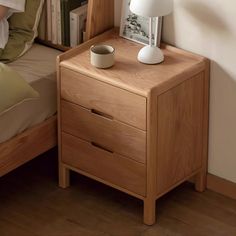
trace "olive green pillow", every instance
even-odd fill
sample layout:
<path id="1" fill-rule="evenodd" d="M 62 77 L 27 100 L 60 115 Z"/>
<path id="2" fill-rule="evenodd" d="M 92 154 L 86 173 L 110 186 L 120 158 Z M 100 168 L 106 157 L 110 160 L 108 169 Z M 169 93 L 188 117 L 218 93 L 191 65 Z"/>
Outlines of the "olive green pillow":
<path id="1" fill-rule="evenodd" d="M 33 44 L 34 40 L 37 36 L 37 30 L 39 23 L 43 5 L 45 0 L 26 0 L 25 7 L 25 12 L 21 13 L 14 13 L 9 19 L 9 29 L 10 29 L 8 42 L 5 49 L 0 51 L 0 61 L 7 62 L 13 61 L 24 54 Z"/>
<path id="2" fill-rule="evenodd" d="M 16 106 L 18 104 L 28 100 L 40 98 L 38 92 L 33 89 L 20 75 L 8 66 L 6 64 L 0 63 L 0 115 L 12 108 Z"/>

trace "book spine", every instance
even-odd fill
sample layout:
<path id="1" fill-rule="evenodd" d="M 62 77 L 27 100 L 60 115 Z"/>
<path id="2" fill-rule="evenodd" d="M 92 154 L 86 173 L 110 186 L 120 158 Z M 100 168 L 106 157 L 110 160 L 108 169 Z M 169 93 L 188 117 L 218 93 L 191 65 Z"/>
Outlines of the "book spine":
<path id="1" fill-rule="evenodd" d="M 71 47 L 75 47 L 78 44 L 77 39 L 78 32 L 79 28 L 78 30 L 78 26 L 77 22 L 78 24 L 77 14 L 76 14 L 72 12 L 70 12 L 70 45 Z"/>
<path id="2" fill-rule="evenodd" d="M 70 46 L 70 16 L 70 11 L 71 11 L 76 8 L 87 3 L 87 0 L 61 0 L 64 1 L 64 5 L 63 9 L 64 13 L 64 23 L 64 38 L 65 40 L 64 45 L 66 46 Z"/>
<path id="3" fill-rule="evenodd" d="M 60 1 L 61 7 L 61 29 L 62 41 L 62 45 L 65 45 L 65 19 L 64 21 L 65 15 L 64 16 L 65 12 L 65 4 L 63 0 Z"/>
<path id="4" fill-rule="evenodd" d="M 87 12 L 87 8 L 86 11 L 77 17 L 77 26 L 78 24 L 77 29 L 78 27 L 77 36 L 77 40 L 78 44 L 80 44 L 84 42 L 83 36 L 84 36 L 83 32 L 85 31 L 86 26 Z"/>
<path id="5" fill-rule="evenodd" d="M 82 33 L 82 38 L 83 36 L 82 41 L 83 43 L 87 41 L 87 39 L 86 28 Z"/>
<path id="6" fill-rule="evenodd" d="M 46 37 L 48 41 L 51 41 L 52 39 L 52 18 L 51 11 L 52 13 L 51 8 L 52 3 L 51 5 L 51 0 L 47 0 L 47 37 Z"/>
<path id="7" fill-rule="evenodd" d="M 59 0 L 52 0 L 51 8 L 52 22 L 52 42 L 53 44 L 57 44 L 58 43 L 57 34 L 57 1 Z"/>
<path id="8" fill-rule="evenodd" d="M 65 41 L 64 45 L 66 46 L 70 46 L 70 34 L 69 36 L 70 32 L 70 25 L 68 24 L 69 20 L 68 17 L 69 19 L 69 11 L 70 13 L 69 2 L 67 1 L 65 1 L 64 6 L 64 33 Z"/>
<path id="9" fill-rule="evenodd" d="M 62 43 L 62 32 L 61 17 L 61 5 L 60 1 L 57 1 L 57 18 L 56 16 L 57 20 L 57 41 L 59 42 L 57 42 L 60 46 Z"/>

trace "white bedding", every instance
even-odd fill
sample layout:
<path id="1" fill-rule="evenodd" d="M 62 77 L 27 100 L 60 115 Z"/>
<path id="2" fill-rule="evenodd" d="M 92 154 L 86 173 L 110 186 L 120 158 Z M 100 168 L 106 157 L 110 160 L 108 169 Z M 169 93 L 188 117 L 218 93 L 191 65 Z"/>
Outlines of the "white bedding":
<path id="1" fill-rule="evenodd" d="M 35 100 L 27 101 L 21 104 L 0 116 L 0 143 L 6 141 L 16 135 L 33 126 L 42 122 L 56 113 L 56 63 L 56 56 L 61 53 L 58 51 L 41 45 L 35 44 L 25 55 L 16 61 L 9 64 L 8 65 L 14 69 L 23 76 L 24 79 L 36 90 L 40 93 L 40 99 Z"/>

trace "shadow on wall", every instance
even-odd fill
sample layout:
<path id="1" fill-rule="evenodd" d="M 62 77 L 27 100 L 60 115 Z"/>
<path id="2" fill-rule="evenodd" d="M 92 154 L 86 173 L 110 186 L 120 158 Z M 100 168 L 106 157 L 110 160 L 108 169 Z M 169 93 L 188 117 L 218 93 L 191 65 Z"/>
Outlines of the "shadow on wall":
<path id="1" fill-rule="evenodd" d="M 211 173 L 225 178 L 236 183 L 235 166 L 233 163 L 235 162 L 236 147 L 235 143 L 236 137 L 236 107 L 235 103 L 236 99 L 236 79 L 234 75 L 227 73 L 227 70 L 214 61 L 211 61 L 211 78 L 210 119 L 209 159 L 209 172 Z M 225 170 L 227 170 L 227 174 L 226 176 Z M 225 167 L 222 170 L 222 165 Z"/>
<path id="2" fill-rule="evenodd" d="M 174 10 L 172 14 L 166 17 L 164 17 L 164 25 L 168 25 L 168 29 L 167 38 L 172 40 L 168 43 L 170 43 L 174 44 L 176 42 L 175 13 L 175 9 L 177 9 L 180 5 L 182 9 L 186 15 L 187 15 L 196 21 L 196 25 L 203 31 L 203 34 L 208 34 L 214 31 L 215 32 L 217 31 L 225 34 L 227 33 L 231 33 L 229 28 L 227 24 L 225 22 L 223 17 L 224 16 L 219 14 L 219 11 L 215 12 L 205 3 L 196 1 L 182 0 L 178 0 L 174 1 Z M 183 32 L 180 33 L 184 33 L 184 30 Z"/>
<path id="3" fill-rule="evenodd" d="M 202 24 L 201 27 L 203 26 L 207 27 L 208 31 L 210 29 L 216 31 L 229 32 L 228 26 L 227 25 L 224 21 L 223 15 L 220 15 L 219 11 L 216 12 L 205 3 L 201 2 L 185 0 L 181 0 L 179 1 L 183 9 L 185 9 L 186 13 L 197 20 L 198 22 Z"/>

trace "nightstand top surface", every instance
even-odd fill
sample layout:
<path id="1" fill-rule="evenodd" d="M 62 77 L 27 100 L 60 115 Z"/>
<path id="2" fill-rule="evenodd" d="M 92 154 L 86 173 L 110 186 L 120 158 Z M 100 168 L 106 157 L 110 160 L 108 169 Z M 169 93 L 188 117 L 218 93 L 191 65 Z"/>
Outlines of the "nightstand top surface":
<path id="1" fill-rule="evenodd" d="M 124 89 L 128 90 L 132 92 L 146 97 L 151 93 L 149 92 L 154 91 L 160 94 L 164 92 L 170 88 L 179 84 L 184 81 L 187 77 L 191 77 L 204 70 L 206 59 L 203 57 L 181 50 L 171 46 L 164 45 L 162 49 L 165 56 L 165 60 L 163 63 L 156 65 L 146 65 L 137 61 L 137 55 L 139 51 L 143 46 L 143 45 L 136 43 L 120 37 L 113 31 L 109 31 L 102 35 L 93 39 L 82 45 L 63 54 L 59 58 L 60 66 L 73 70 L 88 76 Z M 90 56 L 89 47 L 94 44 L 107 44 L 112 46 L 116 49 L 115 56 L 115 64 L 112 68 L 106 69 L 97 69 L 90 64 Z"/>

